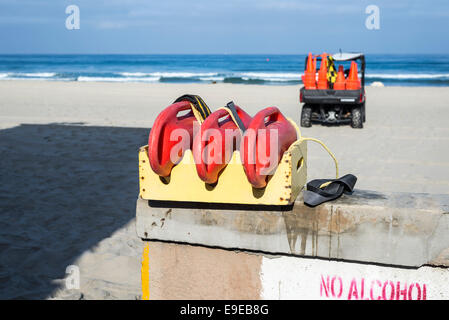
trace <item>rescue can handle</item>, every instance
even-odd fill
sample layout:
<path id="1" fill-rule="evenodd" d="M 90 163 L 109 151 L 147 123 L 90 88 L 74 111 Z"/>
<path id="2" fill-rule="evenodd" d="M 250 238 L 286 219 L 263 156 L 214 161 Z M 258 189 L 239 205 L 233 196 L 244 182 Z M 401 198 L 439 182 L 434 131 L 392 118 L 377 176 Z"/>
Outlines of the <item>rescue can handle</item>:
<path id="1" fill-rule="evenodd" d="M 281 114 L 279 109 L 276 107 L 270 107 L 260 111 L 253 119 L 251 126 L 254 130 L 256 126 L 259 129 L 264 128 L 266 127 L 268 122 L 277 120 L 278 121 L 287 121 L 287 119 Z M 265 120 L 269 117 L 268 121 Z"/>
<path id="2" fill-rule="evenodd" d="M 154 141 L 159 141 L 161 137 L 160 136 L 162 126 L 164 121 L 157 121 L 159 120 L 163 120 L 163 118 L 174 118 L 178 119 L 177 114 L 181 111 L 191 109 L 191 105 L 189 101 L 183 101 L 172 104 L 166 112 L 160 113 L 156 119 L 153 126 L 150 131 L 149 140 L 148 146 L 154 145 Z M 150 165 L 155 168 L 159 166 L 159 163 L 155 162 L 153 158 L 149 156 Z M 155 159 L 160 159 L 160 156 L 158 148 L 154 148 L 156 149 L 151 151 L 156 155 Z"/>

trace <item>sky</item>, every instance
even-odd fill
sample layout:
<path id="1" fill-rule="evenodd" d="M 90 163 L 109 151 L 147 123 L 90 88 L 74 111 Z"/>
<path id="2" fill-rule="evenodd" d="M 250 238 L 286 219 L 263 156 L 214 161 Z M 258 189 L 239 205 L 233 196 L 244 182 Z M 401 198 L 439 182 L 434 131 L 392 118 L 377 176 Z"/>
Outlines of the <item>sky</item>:
<path id="1" fill-rule="evenodd" d="M 449 53 L 449 44 L 446 33 L 449 29 L 449 0 L 426 1 L 410 0 L 379 1 L 375 0 L 308 0 L 248 0 L 244 1 L 230 0 L 164 0 L 0 0 L 0 53 L 47 53 L 64 54 L 69 53 L 114 54 L 119 53 L 142 54 L 301 54 L 309 52 L 336 51 L 359 51 L 367 53 Z M 80 30 L 70 30 L 66 29 L 66 8 L 70 5 L 77 5 L 80 11 Z M 365 11 L 370 4 L 379 7 L 379 29 L 368 29 L 365 24 L 369 15 Z"/>

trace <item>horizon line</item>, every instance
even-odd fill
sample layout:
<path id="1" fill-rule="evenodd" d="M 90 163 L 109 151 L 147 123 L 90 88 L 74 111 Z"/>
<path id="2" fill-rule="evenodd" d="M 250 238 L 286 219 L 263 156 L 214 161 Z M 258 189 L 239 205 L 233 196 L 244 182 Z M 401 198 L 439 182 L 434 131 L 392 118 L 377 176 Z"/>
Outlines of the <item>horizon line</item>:
<path id="1" fill-rule="evenodd" d="M 0 55 L 4 56 L 5 55 L 246 55 L 277 56 L 275 55 L 282 56 L 280 55 L 287 56 L 306 55 L 309 53 L 314 51 L 309 51 L 305 53 L 1 53 L 0 51 Z M 360 51 L 341 51 L 344 53 L 351 53 L 358 52 L 368 55 L 418 55 L 449 55 L 449 52 L 445 52 L 421 53 L 417 52 L 399 53 L 390 53 L 374 52 L 368 53 Z"/>

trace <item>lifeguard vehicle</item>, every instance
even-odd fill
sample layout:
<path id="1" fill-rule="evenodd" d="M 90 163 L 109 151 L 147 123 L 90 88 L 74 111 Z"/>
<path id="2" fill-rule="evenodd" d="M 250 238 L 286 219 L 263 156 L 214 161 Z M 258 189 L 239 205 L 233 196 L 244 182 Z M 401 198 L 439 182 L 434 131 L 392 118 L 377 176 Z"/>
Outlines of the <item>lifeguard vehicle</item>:
<path id="1" fill-rule="evenodd" d="M 331 124 L 351 124 L 352 128 L 363 128 L 363 124 L 366 120 L 365 71 L 366 64 L 364 53 L 338 53 L 333 55 L 329 55 L 325 53 L 320 55 L 313 55 L 309 53 L 305 60 L 305 71 L 302 77 L 304 85 L 300 90 L 300 103 L 303 103 L 301 115 L 301 127 L 311 127 L 312 123 Z M 320 63 L 320 68 L 317 72 L 317 64 Z M 358 72 L 359 67 L 361 71 L 360 76 Z M 336 64 L 340 62 L 337 70 Z"/>

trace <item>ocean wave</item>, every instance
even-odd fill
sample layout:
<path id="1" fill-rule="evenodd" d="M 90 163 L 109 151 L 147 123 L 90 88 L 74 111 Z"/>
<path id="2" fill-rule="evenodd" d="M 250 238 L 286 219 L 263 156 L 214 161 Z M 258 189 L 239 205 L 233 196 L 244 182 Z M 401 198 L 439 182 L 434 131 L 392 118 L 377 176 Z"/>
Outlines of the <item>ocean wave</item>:
<path id="1" fill-rule="evenodd" d="M 207 72 L 203 73 L 203 72 L 198 73 L 184 72 L 156 72 L 152 73 L 152 76 L 158 76 L 162 78 L 193 78 L 206 77 L 217 76 L 218 74 L 219 73 L 211 72 Z"/>
<path id="2" fill-rule="evenodd" d="M 211 77 L 199 77 L 199 80 L 204 81 L 222 81 L 226 78 L 223 76 L 217 76 L 213 77 L 213 76 Z"/>
<path id="3" fill-rule="evenodd" d="M 134 72 L 129 71 L 119 72 L 115 71 L 107 72 L 48 72 L 44 71 L 28 72 L 8 72 L 7 70 L 0 72 L 0 80 L 37 80 L 60 81 L 99 82 L 146 82 L 185 83 L 208 83 L 213 82 L 230 83 L 253 84 L 280 84 L 293 85 L 302 83 L 301 79 L 302 73 L 298 72 L 239 71 L 193 72 L 180 70 L 176 71 Z M 381 81 L 385 83 L 410 85 L 423 84 L 428 84 L 439 85 L 449 83 L 449 73 L 393 73 L 370 73 L 366 74 L 367 84 L 376 81 Z"/>
<path id="4" fill-rule="evenodd" d="M 271 82 L 276 83 L 299 83 L 301 80 L 301 73 L 290 73 L 258 72 L 243 72 L 239 74 L 236 74 L 228 79 L 229 83 L 235 80 L 242 83 L 248 82 L 249 83 L 269 83 Z"/>
<path id="5" fill-rule="evenodd" d="M 424 79 L 422 80 L 429 79 L 444 79 L 449 78 L 449 74 L 445 73 L 446 74 L 366 74 L 365 77 L 371 79 L 371 78 L 388 79 L 397 79 L 401 80 Z"/>
<path id="6" fill-rule="evenodd" d="M 216 82 L 239 83 L 254 83 L 277 82 L 291 82 L 289 81 L 299 82 L 301 74 L 297 73 L 278 73 L 256 72 L 231 72 L 227 73 L 211 72 L 191 72 L 176 71 L 172 72 L 151 72 L 147 73 L 141 72 L 125 72 L 113 73 L 113 75 L 117 74 L 117 77 L 111 76 L 79 76 L 77 81 L 111 81 L 115 82 L 126 81 L 144 81 L 151 82 L 155 81 L 166 82 L 208 82 L 212 81 Z"/>
<path id="7" fill-rule="evenodd" d="M 119 75 L 127 77 L 141 77 L 150 75 L 149 73 L 135 72 L 122 72 L 118 73 Z"/>
<path id="8" fill-rule="evenodd" d="M 244 81 L 248 81 L 257 80 L 269 82 L 285 82 L 300 81 L 300 79 L 288 79 L 284 78 L 266 77 L 241 77 Z"/>
<path id="9" fill-rule="evenodd" d="M 218 73 L 214 72 L 200 72 L 196 73 L 188 72 L 152 72 L 148 73 L 138 72 L 120 72 L 119 74 L 123 76 L 130 77 L 141 77 L 148 76 L 152 77 L 169 78 L 192 78 L 207 77 L 218 76 Z"/>
<path id="10" fill-rule="evenodd" d="M 38 72 L 36 73 L 17 73 L 18 76 L 32 77 L 45 78 L 50 78 L 56 76 L 56 73 L 52 72 Z"/>
<path id="11" fill-rule="evenodd" d="M 156 82 L 160 80 L 160 78 L 156 77 L 139 77 L 141 78 L 133 77 L 94 77 L 84 76 L 80 76 L 78 77 L 77 77 L 76 81 L 81 82 Z"/>
<path id="12" fill-rule="evenodd" d="M 301 77 L 304 72 L 305 55 L 244 55 L 90 55 L 78 55 L 4 55 L 0 61 L 0 80 L 79 81 L 131 82 L 168 83 L 176 84 L 185 83 L 231 83 L 273 85 L 293 85 L 298 86 L 302 85 Z M 366 85 L 379 81 L 386 85 L 401 86 L 449 86 L 449 55 L 377 55 L 368 55 L 367 60 Z M 342 63 L 346 69 L 349 64 Z"/>
<path id="13" fill-rule="evenodd" d="M 277 73 L 257 72 L 244 72 L 240 74 L 242 75 L 240 76 L 250 78 L 254 79 L 254 78 L 267 80 L 274 79 L 284 79 L 288 81 L 289 80 L 296 80 L 301 78 L 302 73 Z"/>
<path id="14" fill-rule="evenodd" d="M 19 73 L 9 72 L 7 73 L 0 73 L 0 78 L 17 79 L 25 79 L 34 78 L 32 79 L 39 78 L 51 78 L 55 77 L 58 73 L 50 72 L 45 72 L 25 73 Z"/>

